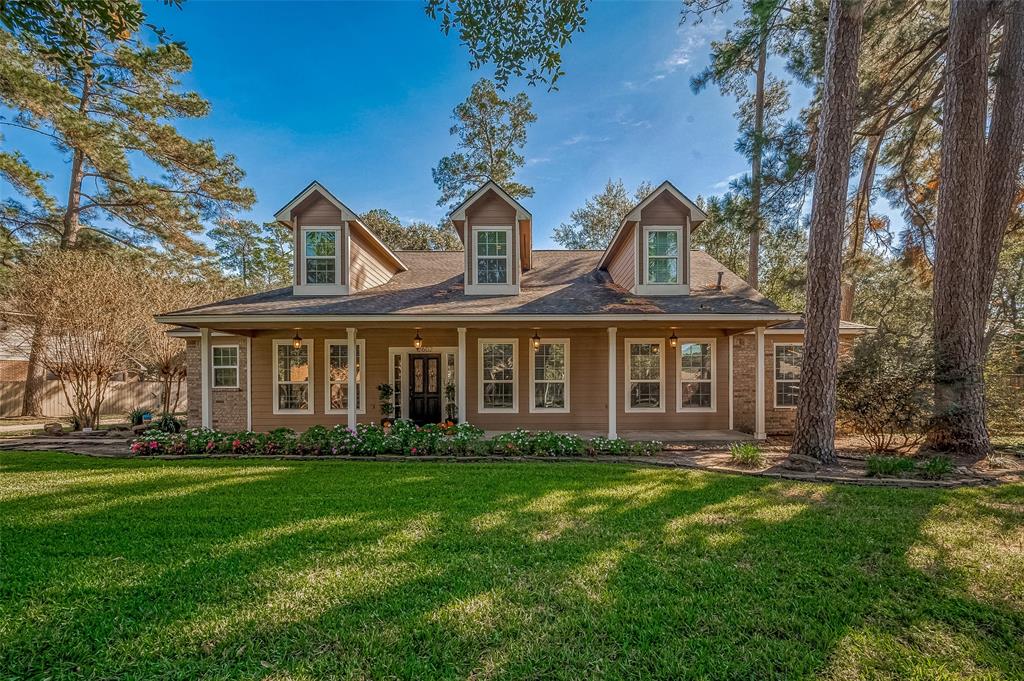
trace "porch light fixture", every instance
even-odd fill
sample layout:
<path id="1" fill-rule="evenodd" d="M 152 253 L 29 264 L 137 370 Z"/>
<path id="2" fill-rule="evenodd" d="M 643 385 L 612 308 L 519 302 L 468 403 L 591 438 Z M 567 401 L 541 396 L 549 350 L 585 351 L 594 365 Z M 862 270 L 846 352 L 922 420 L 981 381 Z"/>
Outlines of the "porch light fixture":
<path id="1" fill-rule="evenodd" d="M 539 335 L 539 332 L 535 330 L 535 333 L 532 338 L 532 345 L 535 350 L 539 349 L 541 343 L 541 339 Z"/>
<path id="2" fill-rule="evenodd" d="M 423 341 L 421 337 L 418 328 L 416 334 L 413 340 L 413 345 L 415 349 L 419 349 L 422 347 Z"/>
<path id="3" fill-rule="evenodd" d="M 669 338 L 670 347 L 675 348 L 678 344 L 678 338 L 676 334 L 674 329 L 672 329 L 672 334 Z"/>
<path id="4" fill-rule="evenodd" d="M 299 334 L 297 329 L 296 333 L 292 340 L 292 347 L 297 350 L 301 348 L 303 340 Z"/>

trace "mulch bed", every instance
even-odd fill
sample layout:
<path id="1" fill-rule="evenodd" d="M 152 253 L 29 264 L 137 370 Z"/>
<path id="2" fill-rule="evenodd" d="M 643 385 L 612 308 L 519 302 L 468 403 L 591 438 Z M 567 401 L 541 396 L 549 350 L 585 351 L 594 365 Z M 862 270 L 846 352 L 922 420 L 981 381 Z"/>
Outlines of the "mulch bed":
<path id="1" fill-rule="evenodd" d="M 732 463 L 727 446 L 704 443 L 698 445 L 670 444 L 662 453 L 648 457 L 625 456 L 563 457 L 520 456 L 405 456 L 399 455 L 353 456 L 348 455 L 328 456 L 285 455 L 279 456 L 243 456 L 228 454 L 200 455 L 164 455 L 144 458 L 167 460 L 192 459 L 257 459 L 422 462 L 486 463 L 491 462 L 521 462 L 566 463 L 592 462 L 706 470 L 723 473 L 761 476 L 789 480 L 900 487 L 951 487 L 999 484 L 1024 481 L 1024 458 L 1015 456 L 995 457 L 973 465 L 954 459 L 954 474 L 947 479 L 893 478 L 866 477 L 866 459 L 869 454 L 847 439 L 836 443 L 841 447 L 838 463 L 810 472 L 792 471 L 783 466 L 790 445 L 786 438 L 768 440 L 762 447 L 765 463 L 760 468 L 743 468 Z M 0 450 L 53 451 L 106 458 L 133 458 L 128 449 L 130 438 L 114 434 L 105 437 L 89 436 L 36 436 L 0 439 Z"/>

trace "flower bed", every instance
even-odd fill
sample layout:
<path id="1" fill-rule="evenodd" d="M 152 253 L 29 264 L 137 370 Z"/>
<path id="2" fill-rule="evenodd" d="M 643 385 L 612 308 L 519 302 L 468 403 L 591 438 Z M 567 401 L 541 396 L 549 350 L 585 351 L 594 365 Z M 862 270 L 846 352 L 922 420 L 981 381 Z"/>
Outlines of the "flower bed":
<path id="1" fill-rule="evenodd" d="M 289 429 L 281 428 L 268 433 L 242 432 L 229 433 L 206 429 L 190 429 L 177 434 L 151 430 L 136 438 L 131 445 L 132 453 L 138 455 L 196 455 L 229 454 L 255 456 L 305 455 L 310 456 L 346 455 L 351 456 L 399 455 L 416 456 L 544 456 L 651 455 L 663 449 L 660 442 L 637 442 L 599 437 L 587 440 L 577 436 L 544 431 L 533 432 L 519 429 L 486 440 L 482 430 L 469 424 L 432 424 L 420 427 L 400 420 L 387 429 L 375 424 L 359 424 L 355 431 L 343 426 L 313 426 L 300 435 Z"/>

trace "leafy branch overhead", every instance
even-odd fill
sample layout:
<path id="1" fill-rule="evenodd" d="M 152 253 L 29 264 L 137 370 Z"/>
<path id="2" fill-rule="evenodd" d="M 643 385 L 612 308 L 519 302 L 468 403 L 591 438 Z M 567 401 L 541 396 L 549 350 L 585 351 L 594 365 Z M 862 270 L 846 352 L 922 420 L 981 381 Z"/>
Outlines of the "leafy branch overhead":
<path id="1" fill-rule="evenodd" d="M 447 35 L 453 30 L 457 31 L 460 41 L 469 50 L 471 70 L 493 63 L 498 88 L 504 89 L 512 77 L 525 77 L 530 84 L 545 83 L 552 89 L 557 89 L 557 80 L 565 74 L 562 68 L 562 52 L 576 32 L 583 32 L 590 0 L 426 0 L 425 9 L 427 16 L 438 22 L 443 33 Z"/>

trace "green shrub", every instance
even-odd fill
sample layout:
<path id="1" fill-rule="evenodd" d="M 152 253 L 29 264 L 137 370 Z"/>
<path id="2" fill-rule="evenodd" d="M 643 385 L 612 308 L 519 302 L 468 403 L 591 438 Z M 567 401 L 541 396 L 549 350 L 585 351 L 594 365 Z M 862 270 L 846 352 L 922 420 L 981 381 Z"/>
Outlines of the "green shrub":
<path id="1" fill-rule="evenodd" d="M 921 465 L 920 470 L 923 477 L 933 480 L 938 480 L 948 476 L 953 472 L 954 468 L 952 461 L 949 457 L 941 456 L 937 456 L 929 459 Z"/>
<path id="2" fill-rule="evenodd" d="M 895 456 L 872 456 L 867 459 L 867 475 L 871 477 L 903 477 L 907 474 L 913 472 L 915 468 L 915 464 L 913 460 L 905 457 Z"/>
<path id="3" fill-rule="evenodd" d="M 146 409 L 140 408 L 134 408 L 127 412 L 126 417 L 131 426 L 137 426 L 142 424 L 144 420 L 144 415 L 148 413 Z"/>
<path id="4" fill-rule="evenodd" d="M 730 454 L 732 463 L 742 466 L 751 468 L 763 466 L 764 461 L 764 457 L 758 445 L 751 442 L 743 442 L 739 443 L 734 443 L 730 448 Z"/>
<path id="5" fill-rule="evenodd" d="M 178 433 L 181 428 L 181 422 L 171 414 L 165 412 L 153 425 L 154 428 L 166 433 Z"/>
<path id="6" fill-rule="evenodd" d="M 837 418 L 842 427 L 863 437 L 873 452 L 896 451 L 920 442 L 926 434 L 932 417 L 933 364 L 929 345 L 926 341 L 897 335 L 883 328 L 857 342 L 851 357 L 843 363 L 838 374 L 837 397 Z"/>

